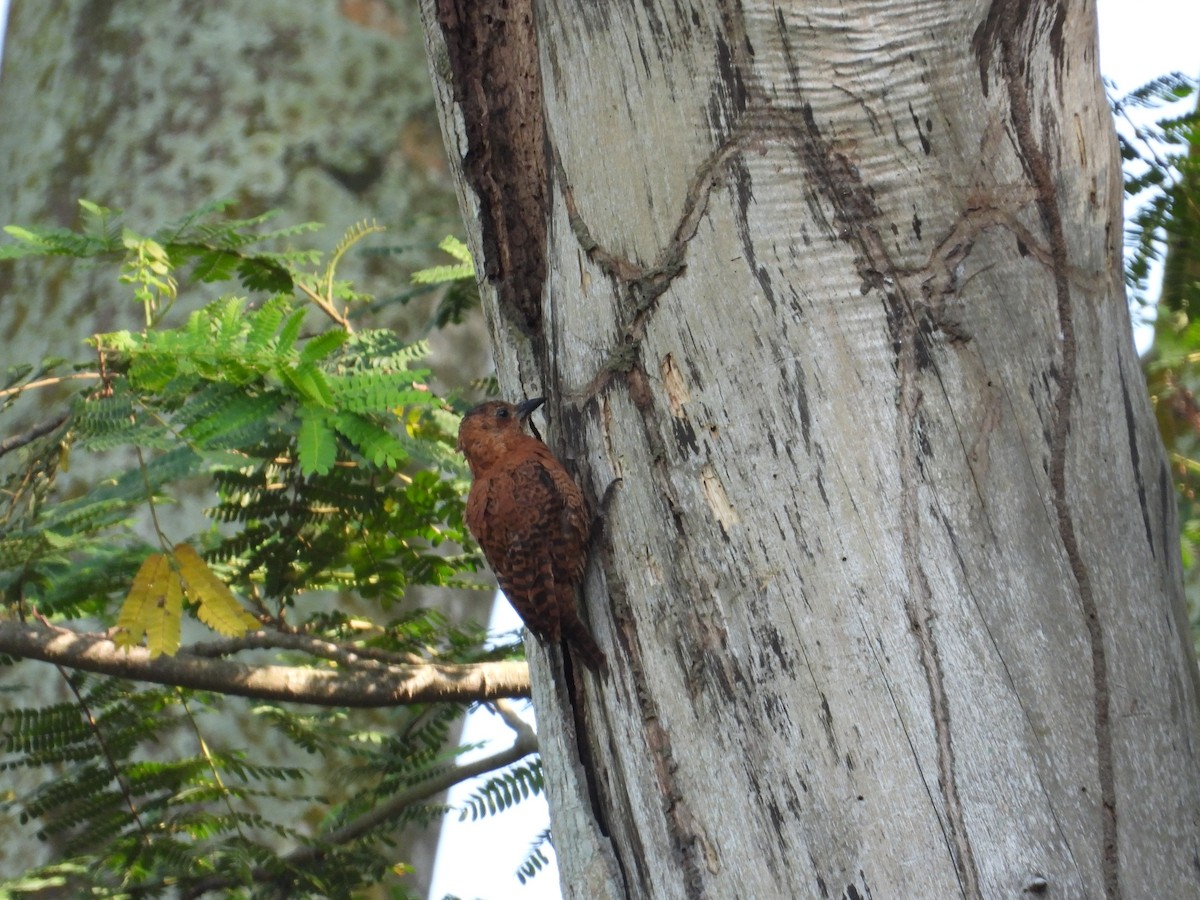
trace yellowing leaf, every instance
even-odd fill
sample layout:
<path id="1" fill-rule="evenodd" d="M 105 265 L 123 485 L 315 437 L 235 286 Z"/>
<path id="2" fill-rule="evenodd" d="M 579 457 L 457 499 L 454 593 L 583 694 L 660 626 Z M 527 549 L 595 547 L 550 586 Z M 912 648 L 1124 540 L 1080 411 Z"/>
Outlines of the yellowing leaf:
<path id="1" fill-rule="evenodd" d="M 472 260 L 469 249 L 465 243 L 452 235 L 448 235 L 438 244 L 439 248 L 453 257 L 462 263 L 471 263 Z"/>
<path id="2" fill-rule="evenodd" d="M 243 608 L 227 585 L 216 575 L 189 544 L 177 544 L 173 551 L 189 599 L 197 605 L 197 614 L 202 622 L 223 635 L 236 637 L 259 627 L 258 621 Z"/>
<path id="3" fill-rule="evenodd" d="M 174 655 L 180 644 L 182 589 L 178 574 L 172 570 L 168 557 L 164 554 L 153 554 L 144 561 L 135 578 L 118 617 L 118 631 L 114 639 L 117 646 L 126 648 L 137 646 L 145 636 L 151 659 L 162 654 Z"/>
<path id="4" fill-rule="evenodd" d="M 156 599 L 156 605 L 147 620 L 147 647 L 152 659 L 161 654 L 173 657 L 179 648 L 181 637 L 181 615 L 183 592 L 177 573 L 171 571 L 167 577 L 164 594 Z"/>

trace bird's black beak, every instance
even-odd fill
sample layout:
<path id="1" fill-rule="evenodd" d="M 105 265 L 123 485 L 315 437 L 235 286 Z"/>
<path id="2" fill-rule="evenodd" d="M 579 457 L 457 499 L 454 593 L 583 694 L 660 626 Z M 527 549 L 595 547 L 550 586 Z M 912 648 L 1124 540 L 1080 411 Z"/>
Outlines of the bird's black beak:
<path id="1" fill-rule="evenodd" d="M 538 408 L 545 403 L 545 397 L 538 397 L 536 398 L 528 399 L 516 405 L 516 409 L 519 420 L 524 421 Z"/>

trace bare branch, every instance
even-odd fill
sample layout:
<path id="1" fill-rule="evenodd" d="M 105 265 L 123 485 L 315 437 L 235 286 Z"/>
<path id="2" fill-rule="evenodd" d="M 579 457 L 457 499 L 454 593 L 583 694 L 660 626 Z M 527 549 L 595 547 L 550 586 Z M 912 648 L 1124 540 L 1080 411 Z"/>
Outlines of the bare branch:
<path id="1" fill-rule="evenodd" d="M 300 633 L 261 630 L 251 632 L 236 638 L 228 638 L 195 644 L 188 648 L 189 652 L 198 657 L 213 658 L 227 656 L 243 650 L 254 649 L 292 649 L 308 653 L 316 657 L 332 660 L 347 666 L 377 669 L 387 669 L 391 665 L 426 665 L 425 661 L 414 654 L 388 653 L 379 649 L 345 645 Z"/>
<path id="2" fill-rule="evenodd" d="M 68 417 L 69 413 L 62 413 L 61 415 L 34 426 L 21 434 L 10 437 L 0 441 L 0 457 L 13 450 L 22 447 L 43 436 L 52 432 L 63 424 Z"/>
<path id="3" fill-rule="evenodd" d="M 349 333 L 353 333 L 354 329 L 348 318 L 338 313 L 330 301 L 296 279 L 295 286 L 303 293 L 331 319 L 340 327 Z"/>
<path id="4" fill-rule="evenodd" d="M 151 658 L 146 648 L 120 649 L 106 635 L 57 629 L 13 621 L 0 623 L 0 653 L 128 679 L 274 701 L 354 708 L 375 708 L 434 702 L 470 702 L 530 695 L 528 668 L 523 662 L 491 662 L 461 665 L 396 665 L 352 671 L 269 665 L 249 665 L 228 660 L 203 658 L 183 648 L 175 656 Z"/>
<path id="5" fill-rule="evenodd" d="M 285 857 L 285 861 L 298 866 L 319 856 L 323 845 L 341 845 L 364 836 L 384 824 L 400 816 L 406 809 L 462 782 L 515 763 L 538 749 L 536 734 L 530 729 L 517 739 L 510 748 L 474 762 L 454 766 L 398 794 L 354 820 L 319 837 L 320 843 L 301 848 Z"/>
<path id="6" fill-rule="evenodd" d="M 523 741 L 532 741 L 536 743 L 536 734 L 530 724 L 522 718 L 513 705 L 506 700 L 497 700 L 490 704 L 505 723 L 516 734 L 518 742 Z"/>
<path id="7" fill-rule="evenodd" d="M 97 380 L 101 378 L 101 373 L 95 372 L 83 372 L 68 375 L 48 377 L 12 387 L 0 390 L 0 398 L 18 395 L 25 391 L 43 387 L 57 385 L 67 381 L 76 380 Z"/>

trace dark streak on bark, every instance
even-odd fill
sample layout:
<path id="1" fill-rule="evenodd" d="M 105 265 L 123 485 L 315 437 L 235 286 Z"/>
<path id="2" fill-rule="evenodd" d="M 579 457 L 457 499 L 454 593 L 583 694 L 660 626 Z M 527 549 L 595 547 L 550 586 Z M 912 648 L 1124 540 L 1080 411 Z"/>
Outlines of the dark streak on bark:
<path id="1" fill-rule="evenodd" d="M 821 699 L 819 717 L 827 739 L 830 749 L 835 757 L 840 755 L 837 739 L 833 727 L 832 713 L 827 698 L 824 693 L 820 693 Z"/>
<path id="2" fill-rule="evenodd" d="M 807 382 L 803 367 L 800 361 L 796 360 L 794 364 L 796 400 L 800 419 L 801 431 L 807 455 L 812 456 L 811 435 L 811 417 L 807 392 Z"/>
<path id="3" fill-rule="evenodd" d="M 1071 403 L 1077 380 L 1077 347 L 1070 291 L 1069 256 L 1054 176 L 1047 155 L 1035 137 L 1025 63 L 1039 38 L 1036 19 L 1029 20 L 1030 0 L 994 0 L 985 19 L 973 37 L 972 46 L 980 62 L 985 91 L 993 52 L 1000 48 L 999 68 L 1010 106 L 1010 117 L 1021 159 L 1036 192 L 1038 210 L 1049 241 L 1062 347 L 1061 367 L 1054 402 L 1055 415 L 1050 442 L 1050 478 L 1058 530 L 1070 570 L 1076 582 L 1089 642 L 1093 669 L 1094 720 L 1103 835 L 1102 861 L 1105 896 L 1111 900 L 1121 896 L 1119 840 L 1111 723 L 1111 701 L 1104 629 L 1089 572 L 1080 548 L 1067 488 L 1066 461 L 1071 424 Z M 1053 2 L 1058 14 L 1050 29 L 1051 51 L 1061 54 L 1061 6 Z"/>
<path id="4" fill-rule="evenodd" d="M 1147 543 L 1152 556 L 1156 557 L 1148 507 L 1146 487 L 1140 464 L 1140 454 L 1137 442 L 1136 425 L 1132 402 L 1126 382 L 1124 367 L 1120 365 L 1119 370 L 1126 427 L 1128 436 L 1131 465 L 1137 489 Z"/>
<path id="5" fill-rule="evenodd" d="M 737 156 L 729 162 L 730 177 L 738 209 L 736 225 L 744 256 L 748 267 L 761 288 L 773 312 L 777 312 L 775 293 L 769 274 L 765 267 L 758 264 L 757 257 L 749 225 L 749 209 L 754 200 L 751 176 L 743 157 Z"/>
<path id="6" fill-rule="evenodd" d="M 1173 501 L 1174 496 L 1172 480 L 1165 457 L 1161 462 L 1159 468 L 1157 505 L 1161 513 L 1160 524 L 1160 533 L 1165 536 L 1173 534 L 1178 524 L 1173 521 L 1172 515 L 1175 509 Z"/>
<path id="7" fill-rule="evenodd" d="M 1040 15 L 1044 10 L 1051 16 L 1041 24 L 1041 29 L 1045 31 L 1055 69 L 1056 86 L 1061 95 L 1061 80 L 1066 57 L 1064 43 L 1064 28 L 1066 21 L 1066 3 L 1062 0 L 1040 0 L 1035 5 L 1034 0 L 994 0 L 985 19 L 976 30 L 972 40 L 972 49 L 977 57 L 983 94 L 987 98 L 990 86 L 989 74 L 995 49 L 1000 45 L 999 36 L 1006 29 L 1021 29 L 1030 24 L 1030 47 L 1037 41 Z"/>
<path id="8" fill-rule="evenodd" d="M 636 687 L 638 704 L 641 709 L 645 739 L 654 759 L 654 770 L 663 801 L 664 821 L 669 832 L 673 857 L 682 874 L 686 897 L 707 897 L 700 859 L 706 852 L 706 840 L 675 778 L 678 765 L 674 758 L 669 736 L 662 724 L 652 699 L 642 688 L 646 681 L 635 624 L 620 575 L 606 566 L 605 573 L 618 638 L 623 648 L 630 680 Z M 679 532 L 683 531 L 682 516 L 668 472 L 666 447 L 658 426 L 662 421 L 657 413 L 648 378 L 639 359 L 634 359 L 624 374 L 630 398 L 641 420 L 659 493 Z M 635 854 L 638 865 L 645 855 Z M 638 883 L 648 883 L 644 875 Z"/>
<path id="9" fill-rule="evenodd" d="M 468 149 L 463 162 L 465 176 L 478 195 L 483 248 L 483 275 L 496 287 L 502 311 L 528 336 L 540 332 L 542 292 L 547 273 L 548 177 L 542 86 L 532 0 L 436 0 L 437 16 L 447 47 L 455 100 L 462 109 Z"/>
<path id="10" fill-rule="evenodd" d="M 637 699 L 643 722 L 643 732 L 652 756 L 653 769 L 660 791 L 665 823 L 669 832 L 674 860 L 682 875 L 685 896 L 692 898 L 708 897 L 699 859 L 703 852 L 701 844 L 703 840 L 685 797 L 675 778 L 678 764 L 674 758 L 670 737 L 662 722 L 652 698 L 640 686 L 645 684 L 644 665 L 641 659 L 640 644 L 633 636 L 626 636 L 627 656 L 632 676 L 638 686 Z M 644 877 L 640 884 L 648 884 Z"/>
<path id="11" fill-rule="evenodd" d="M 908 109 L 918 136 L 923 153 L 927 156 L 932 152 L 931 143 L 923 128 L 919 117 L 910 102 L 908 105 Z M 920 224 L 914 213 L 914 229 L 919 240 L 920 237 Z"/>
<path id="12" fill-rule="evenodd" d="M 914 311 L 923 301 L 905 295 L 902 279 L 876 223 L 882 214 L 852 160 L 836 149 L 821 133 L 810 104 L 805 103 L 792 137 L 796 154 L 812 185 L 834 212 L 832 226 L 838 237 L 855 248 L 864 293 L 875 290 L 883 299 L 898 381 L 897 443 L 900 453 L 902 548 L 910 590 L 904 605 L 915 634 L 929 695 L 930 715 L 936 736 L 938 788 L 944 813 L 944 838 L 964 897 L 981 898 L 979 876 L 958 787 L 950 709 L 940 649 L 933 631 L 932 589 L 921 560 L 918 490 L 921 473 L 920 418 L 922 393 L 917 381 L 922 368 L 937 369 L 931 357 L 921 352 L 920 320 Z M 799 86 L 798 72 L 784 17 L 777 18 L 785 59 Z"/>

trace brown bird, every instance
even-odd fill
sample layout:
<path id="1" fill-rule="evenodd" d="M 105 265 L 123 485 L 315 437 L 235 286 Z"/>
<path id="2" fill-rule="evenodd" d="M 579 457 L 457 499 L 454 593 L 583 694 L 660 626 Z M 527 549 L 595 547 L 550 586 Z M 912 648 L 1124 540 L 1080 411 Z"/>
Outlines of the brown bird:
<path id="1" fill-rule="evenodd" d="M 532 633 L 545 643 L 565 642 L 589 669 L 602 672 L 606 667 L 605 657 L 588 628 L 577 615 L 576 592 L 585 572 L 589 525 L 586 503 L 578 486 L 544 443 L 523 431 L 528 416 L 545 401 L 539 397 L 515 405 L 500 401 L 486 402 L 468 411 L 459 428 L 458 448 L 465 456 L 474 478 L 466 506 L 466 522 L 497 577 L 500 587 Z"/>

